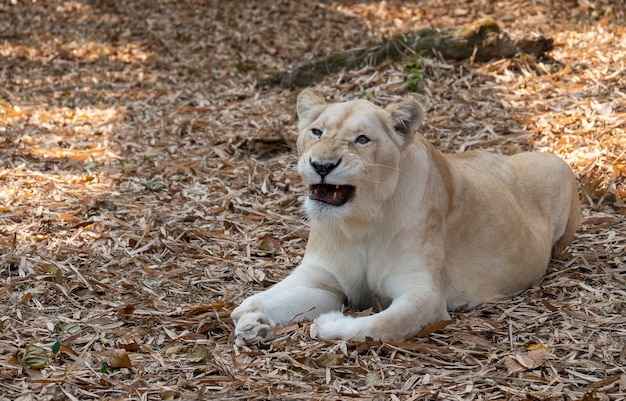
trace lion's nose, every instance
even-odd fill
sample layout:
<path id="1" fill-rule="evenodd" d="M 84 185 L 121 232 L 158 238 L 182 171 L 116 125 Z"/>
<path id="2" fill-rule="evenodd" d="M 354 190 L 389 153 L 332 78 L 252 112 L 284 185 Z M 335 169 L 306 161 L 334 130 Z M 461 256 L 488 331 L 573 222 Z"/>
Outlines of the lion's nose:
<path id="1" fill-rule="evenodd" d="M 340 158 L 337 162 L 319 161 L 310 160 L 310 164 L 319 175 L 323 179 L 333 170 L 340 164 L 342 159 Z"/>

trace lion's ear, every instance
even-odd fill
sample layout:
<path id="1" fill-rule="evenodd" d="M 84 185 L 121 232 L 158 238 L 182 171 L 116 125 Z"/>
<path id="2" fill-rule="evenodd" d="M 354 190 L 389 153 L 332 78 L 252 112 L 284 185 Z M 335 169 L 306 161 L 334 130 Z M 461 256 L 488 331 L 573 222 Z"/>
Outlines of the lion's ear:
<path id="1" fill-rule="evenodd" d="M 315 90 L 310 88 L 306 88 L 298 95 L 297 102 L 297 111 L 298 117 L 301 123 L 305 122 L 309 122 L 318 116 L 321 108 L 317 106 L 322 106 L 326 104 L 324 97 L 320 93 Z M 315 111 L 319 113 L 316 116 L 311 113 Z"/>
<path id="2" fill-rule="evenodd" d="M 420 105 L 414 100 L 405 100 L 400 102 L 394 103 L 386 107 L 385 110 L 390 113 L 392 121 L 393 127 L 404 139 L 408 139 L 410 135 L 417 131 L 423 120 L 424 114 Z"/>

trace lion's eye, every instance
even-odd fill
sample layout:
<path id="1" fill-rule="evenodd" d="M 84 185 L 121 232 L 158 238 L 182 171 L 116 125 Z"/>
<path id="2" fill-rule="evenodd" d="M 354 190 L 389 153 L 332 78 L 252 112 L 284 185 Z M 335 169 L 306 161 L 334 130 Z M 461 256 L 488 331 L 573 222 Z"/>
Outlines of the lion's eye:
<path id="1" fill-rule="evenodd" d="M 323 133 L 320 129 L 314 128 L 312 129 L 311 130 L 311 135 L 317 138 L 321 137 Z"/>
<path id="2" fill-rule="evenodd" d="M 367 144 L 372 141 L 365 135 L 361 135 L 357 137 L 355 141 L 358 144 L 363 145 Z"/>

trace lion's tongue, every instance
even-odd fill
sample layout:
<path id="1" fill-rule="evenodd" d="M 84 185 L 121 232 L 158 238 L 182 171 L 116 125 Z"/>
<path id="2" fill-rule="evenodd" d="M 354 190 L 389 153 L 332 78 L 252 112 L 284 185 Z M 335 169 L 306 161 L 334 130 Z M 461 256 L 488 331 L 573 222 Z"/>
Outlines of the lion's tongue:
<path id="1" fill-rule="evenodd" d="M 344 185 L 316 184 L 311 186 L 309 197 L 310 199 L 323 202 L 335 206 L 340 206 L 346 203 L 350 198 L 353 192 L 354 186 Z"/>

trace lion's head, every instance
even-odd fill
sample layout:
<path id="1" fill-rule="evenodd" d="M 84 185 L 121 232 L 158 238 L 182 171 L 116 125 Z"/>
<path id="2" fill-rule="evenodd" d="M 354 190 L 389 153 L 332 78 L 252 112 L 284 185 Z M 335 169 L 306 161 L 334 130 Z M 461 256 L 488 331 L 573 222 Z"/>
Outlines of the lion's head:
<path id="1" fill-rule="evenodd" d="M 304 89 L 298 97 L 297 106 L 299 135 L 297 143 L 299 155 L 298 170 L 309 190 L 309 194 L 303 207 L 311 219 L 359 217 L 368 219 L 392 196 L 398 183 L 400 162 L 404 151 L 423 119 L 421 107 L 415 100 L 407 100 L 393 104 L 383 109 L 365 100 L 354 100 L 342 103 L 327 104 L 322 96 L 312 89 Z"/>

